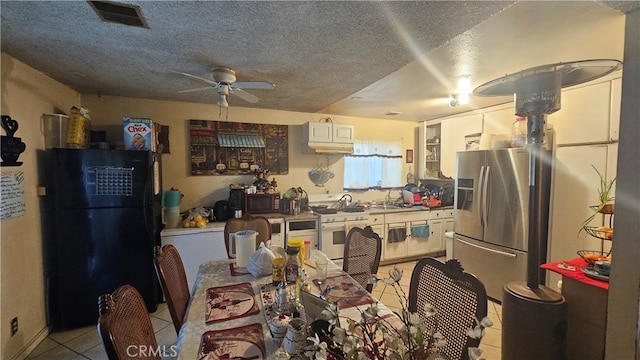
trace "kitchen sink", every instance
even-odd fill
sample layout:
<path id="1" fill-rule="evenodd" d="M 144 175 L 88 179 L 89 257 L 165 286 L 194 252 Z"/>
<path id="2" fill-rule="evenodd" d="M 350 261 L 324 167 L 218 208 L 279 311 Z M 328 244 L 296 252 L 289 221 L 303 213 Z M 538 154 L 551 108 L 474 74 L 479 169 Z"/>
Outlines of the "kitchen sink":
<path id="1" fill-rule="evenodd" d="M 402 209 L 404 209 L 405 208 L 397 205 L 375 205 L 370 207 L 370 209 L 383 210 Z"/>

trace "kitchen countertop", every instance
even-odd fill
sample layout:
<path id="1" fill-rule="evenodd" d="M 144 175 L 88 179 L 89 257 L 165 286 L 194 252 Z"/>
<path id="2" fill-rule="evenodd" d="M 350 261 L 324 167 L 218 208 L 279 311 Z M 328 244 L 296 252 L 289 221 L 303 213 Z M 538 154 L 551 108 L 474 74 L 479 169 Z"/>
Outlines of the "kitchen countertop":
<path id="1" fill-rule="evenodd" d="M 203 228 L 178 228 L 164 229 L 161 234 L 162 236 L 181 235 L 203 231 L 216 232 L 223 232 L 226 222 L 210 222 Z M 447 206 L 432 208 L 421 206 L 414 206 L 416 207 L 396 208 L 390 208 L 386 209 L 380 208 L 371 208 L 365 212 L 372 214 L 405 212 L 439 210 L 449 210 L 453 209 L 453 206 Z M 269 219 L 280 218 L 284 218 L 285 221 L 298 220 L 315 220 L 319 218 L 318 214 L 311 212 L 302 212 L 297 215 L 293 215 L 277 213 L 273 213 L 255 214 L 255 216 L 263 216 Z"/>

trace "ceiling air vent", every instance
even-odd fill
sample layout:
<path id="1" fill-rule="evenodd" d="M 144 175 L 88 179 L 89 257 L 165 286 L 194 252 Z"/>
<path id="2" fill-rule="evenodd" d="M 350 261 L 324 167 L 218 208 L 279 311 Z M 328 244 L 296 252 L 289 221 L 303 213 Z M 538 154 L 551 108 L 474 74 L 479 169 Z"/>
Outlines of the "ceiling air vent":
<path id="1" fill-rule="evenodd" d="M 118 3 L 105 1 L 88 1 L 89 3 L 103 21 L 117 23 L 130 26 L 149 28 L 147 23 L 142 14 L 140 7 L 132 5 Z"/>

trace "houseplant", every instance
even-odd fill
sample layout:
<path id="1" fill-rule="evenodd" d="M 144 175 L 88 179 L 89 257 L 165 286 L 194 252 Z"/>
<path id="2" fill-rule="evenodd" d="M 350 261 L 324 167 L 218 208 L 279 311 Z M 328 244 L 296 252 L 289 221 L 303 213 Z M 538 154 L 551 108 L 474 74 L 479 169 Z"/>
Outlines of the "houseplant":
<path id="1" fill-rule="evenodd" d="M 585 229 L 598 214 L 613 214 L 614 210 L 614 202 L 615 197 L 612 192 L 616 178 L 607 181 L 605 178 L 595 166 L 591 165 L 598 175 L 599 177 L 598 200 L 598 204 L 590 207 L 593 211 L 588 218 L 584 220 L 578 232 L 579 233 Z"/>
<path id="2" fill-rule="evenodd" d="M 330 324 L 326 332 L 320 337 L 316 331 L 315 336 L 307 338 L 312 344 L 307 347 L 305 353 L 306 357 L 319 360 L 340 358 L 357 360 L 374 359 L 420 360 L 434 358 L 438 358 L 439 350 L 448 343 L 437 328 L 427 328 L 425 321 L 416 313 L 408 312 L 408 297 L 400 285 L 403 270 L 393 267 L 389 272 L 389 278 L 379 279 L 373 274 L 370 282 L 375 286 L 381 281 L 386 288 L 391 287 L 399 298 L 402 309 L 397 318 L 389 318 L 379 315 L 377 303 L 370 304 L 364 311 L 357 307 L 361 314 L 361 321 L 345 318 L 340 318 L 338 308 L 336 304 L 330 306 L 322 312 L 321 320 Z M 476 326 L 467 330 L 467 336 L 474 338 L 482 338 L 485 333 L 485 328 L 493 325 L 489 318 L 486 317 L 480 320 L 476 319 Z M 469 348 L 469 358 L 473 360 L 480 359 L 482 351 L 477 348 Z M 427 317 L 435 315 L 438 310 L 427 303 L 424 310 Z M 346 327 L 341 327 L 339 320 L 346 321 Z"/>

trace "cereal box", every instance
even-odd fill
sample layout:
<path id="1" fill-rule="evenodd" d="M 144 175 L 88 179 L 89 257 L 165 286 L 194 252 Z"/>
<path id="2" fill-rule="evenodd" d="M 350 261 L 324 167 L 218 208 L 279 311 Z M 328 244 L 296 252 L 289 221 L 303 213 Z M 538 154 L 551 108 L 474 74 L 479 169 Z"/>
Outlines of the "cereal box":
<path id="1" fill-rule="evenodd" d="M 152 120 L 148 118 L 136 118 L 124 117 L 124 145 L 127 150 L 136 150 L 147 151 L 152 150 L 153 139 L 152 138 Z"/>

